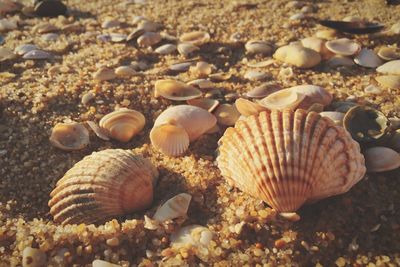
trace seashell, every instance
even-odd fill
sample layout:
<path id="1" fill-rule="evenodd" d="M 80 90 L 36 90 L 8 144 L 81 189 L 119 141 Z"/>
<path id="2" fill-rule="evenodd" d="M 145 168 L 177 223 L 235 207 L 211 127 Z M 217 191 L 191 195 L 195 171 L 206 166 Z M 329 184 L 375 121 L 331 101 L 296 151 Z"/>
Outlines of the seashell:
<path id="1" fill-rule="evenodd" d="M 39 49 L 36 45 L 30 44 L 23 44 L 18 46 L 17 46 L 14 51 L 16 55 L 21 55 L 21 56 L 33 50 L 37 50 Z"/>
<path id="2" fill-rule="evenodd" d="M 301 102 L 305 99 L 305 95 L 299 93 L 294 90 L 289 89 L 283 89 L 271 94 L 264 98 L 259 101 L 258 103 L 264 107 L 271 110 L 295 109 L 298 107 Z"/>
<path id="3" fill-rule="evenodd" d="M 400 34 L 400 22 L 396 22 L 398 23 L 393 24 L 390 29 L 390 31 L 394 34 Z"/>
<path id="4" fill-rule="evenodd" d="M 327 91 L 322 87 L 313 85 L 298 85 L 300 86 L 296 86 L 289 88 L 289 89 L 301 94 L 305 96 L 305 98 L 301 103 L 298 108 L 307 109 L 313 104 L 318 103 L 323 105 L 324 106 L 328 106 L 331 102 L 333 98 L 333 96 Z"/>
<path id="5" fill-rule="evenodd" d="M 53 33 L 48 33 L 43 35 L 42 36 L 42 40 L 47 42 L 51 42 L 55 41 L 59 38 L 59 34 Z"/>
<path id="6" fill-rule="evenodd" d="M 174 53 L 177 49 L 177 46 L 173 44 L 167 44 L 163 45 L 155 49 L 155 52 L 159 54 L 165 55 Z"/>
<path id="7" fill-rule="evenodd" d="M 222 175 L 232 184 L 248 194 L 262 200 L 279 212 L 294 212 L 305 203 L 344 193 L 362 178 L 365 173 L 364 159 L 360 151 L 359 146 L 342 127 L 336 126 L 331 120 L 323 118 L 316 113 L 299 109 L 295 111 L 288 110 L 282 111 L 262 112 L 257 116 L 251 116 L 239 121 L 234 128 L 228 128 L 219 142 L 217 163 Z"/>
<path id="8" fill-rule="evenodd" d="M 290 221 L 295 222 L 300 220 L 301 219 L 300 215 L 296 214 L 298 213 L 292 212 L 283 212 L 278 214 L 280 215 L 280 216 Z"/>
<path id="9" fill-rule="evenodd" d="M 184 62 L 182 63 L 178 63 L 170 65 L 169 68 L 170 70 L 175 71 L 181 72 L 188 71 L 190 67 L 193 63 L 191 62 Z"/>
<path id="10" fill-rule="evenodd" d="M 201 89 L 210 89 L 214 88 L 214 84 L 209 80 L 205 79 L 195 79 L 197 80 L 193 80 L 187 83 L 189 85 L 197 87 Z"/>
<path id="11" fill-rule="evenodd" d="M 264 72 L 252 71 L 247 71 L 244 76 L 244 78 L 249 80 L 256 81 L 263 80 L 270 76 L 268 74 Z"/>
<path id="12" fill-rule="evenodd" d="M 80 123 L 73 122 L 71 123 L 57 123 L 53 128 L 51 134 L 50 139 L 49 139 L 52 145 L 63 150 L 69 151 L 78 150 L 85 148 L 89 143 L 89 133 L 87 129 Z"/>
<path id="13" fill-rule="evenodd" d="M 129 42 L 136 39 L 145 33 L 146 32 L 142 29 L 135 29 L 127 36 L 126 41 Z"/>
<path id="14" fill-rule="evenodd" d="M 400 75 L 400 60 L 392 60 L 394 61 L 390 61 L 380 66 L 376 69 L 377 72 L 387 74 L 396 75 Z"/>
<path id="15" fill-rule="evenodd" d="M 320 54 L 313 50 L 308 48 L 306 48 L 300 45 L 287 45 L 277 49 L 273 56 L 276 59 L 292 65 L 294 65 L 300 68 L 311 68 L 319 64 L 321 60 Z"/>
<path id="16" fill-rule="evenodd" d="M 334 111 L 346 113 L 347 111 L 353 107 L 357 106 L 357 104 L 353 102 L 347 101 L 337 101 L 339 102 L 332 103 L 332 107 L 336 110 Z"/>
<path id="17" fill-rule="evenodd" d="M 246 96 L 250 98 L 263 98 L 281 89 L 281 88 L 278 84 L 272 83 L 264 83 L 260 85 L 251 90 L 246 93 Z"/>
<path id="18" fill-rule="evenodd" d="M 4 47 L 0 47 L 0 62 L 7 60 L 14 59 L 16 56 L 11 49 Z"/>
<path id="19" fill-rule="evenodd" d="M 363 48 L 354 59 L 355 63 L 356 63 L 361 66 L 369 68 L 375 68 L 381 65 L 382 65 L 383 61 L 376 55 L 374 51 L 369 49 Z"/>
<path id="20" fill-rule="evenodd" d="M 315 36 L 322 39 L 329 40 L 335 39 L 337 36 L 337 31 L 335 30 L 330 29 L 326 29 L 324 30 L 320 30 L 315 33 Z"/>
<path id="21" fill-rule="evenodd" d="M 167 99 L 177 101 L 182 101 L 197 98 L 201 96 L 202 92 L 194 87 L 181 82 L 176 80 L 169 79 L 160 80 L 156 81 L 155 86 L 155 97 L 161 96 Z"/>
<path id="22" fill-rule="evenodd" d="M 137 28 L 140 29 L 144 30 L 146 32 L 155 32 L 161 28 L 161 25 L 158 23 L 151 21 L 147 20 L 143 20 L 139 22 Z"/>
<path id="23" fill-rule="evenodd" d="M 49 23 L 43 23 L 45 24 L 41 24 L 34 27 L 34 31 L 41 34 L 53 32 L 61 30 L 60 29 L 54 25 Z"/>
<path id="24" fill-rule="evenodd" d="M 256 115 L 263 111 L 267 110 L 266 108 L 258 104 L 242 98 L 240 98 L 235 101 L 235 105 L 238 111 L 241 115 L 246 116 Z"/>
<path id="25" fill-rule="evenodd" d="M 99 152 L 95 152 L 90 155 L 85 157 L 77 163 L 69 170 L 65 174 L 57 183 L 55 189 L 50 193 L 51 199 L 48 204 L 55 222 L 63 224 L 78 224 L 83 223 L 87 224 L 104 222 L 118 216 L 145 209 L 151 205 L 153 198 L 153 188 L 157 180 L 158 172 L 151 162 L 140 155 L 135 155 L 131 150 L 113 149 L 107 149 Z"/>
<path id="26" fill-rule="evenodd" d="M 49 59 L 53 58 L 53 55 L 45 51 L 41 50 L 32 50 L 23 55 L 23 59 L 41 60 L 48 59 Z"/>
<path id="27" fill-rule="evenodd" d="M 380 88 L 373 84 L 371 84 L 367 86 L 364 90 L 365 93 L 368 94 L 373 95 L 377 95 L 382 93 L 382 90 Z"/>
<path id="28" fill-rule="evenodd" d="M 47 260 L 46 253 L 40 250 L 40 249 L 29 247 L 25 247 L 22 253 L 22 267 L 35 267 L 46 266 Z M 1 7 L 1 2 L 0 5 Z"/>
<path id="29" fill-rule="evenodd" d="M 348 67 L 353 66 L 355 65 L 354 61 L 350 58 L 348 57 L 337 55 L 335 56 L 334 56 L 325 62 L 326 66 L 333 69 L 335 68 L 344 66 Z"/>
<path id="30" fill-rule="evenodd" d="M 158 221 L 163 222 L 167 220 L 170 220 L 181 217 L 186 216 L 192 197 L 190 194 L 184 193 L 182 193 L 175 196 L 167 201 L 160 207 L 157 210 L 153 217 L 153 219 Z"/>
<path id="31" fill-rule="evenodd" d="M 135 110 L 125 108 L 121 108 L 106 115 L 99 121 L 99 126 L 107 131 L 109 137 L 122 142 L 127 142 L 131 139 L 142 130 L 145 124 L 145 118 L 143 114 Z"/>
<path id="32" fill-rule="evenodd" d="M 176 42 L 178 39 L 177 37 L 170 34 L 166 32 L 160 32 L 161 37 L 162 35 L 163 40 L 164 40 L 172 42 Z"/>
<path id="33" fill-rule="evenodd" d="M 114 70 L 104 67 L 103 67 L 98 70 L 98 71 L 93 74 L 93 79 L 97 80 L 98 81 L 104 81 L 111 80 L 115 78 L 116 78 L 116 74 L 115 74 Z"/>
<path id="34" fill-rule="evenodd" d="M 219 104 L 219 101 L 214 99 L 202 98 L 197 98 L 195 99 L 187 100 L 187 104 L 201 108 L 206 110 L 211 113 L 212 112 L 214 111 Z"/>
<path id="35" fill-rule="evenodd" d="M 253 68 L 261 68 L 269 66 L 275 63 L 276 61 L 273 59 L 269 59 L 267 60 L 266 60 L 254 63 L 247 63 L 247 66 Z"/>
<path id="36" fill-rule="evenodd" d="M 7 19 L 0 19 L 0 32 L 3 32 L 17 29 L 18 26 L 17 25 L 15 22 Z"/>
<path id="37" fill-rule="evenodd" d="M 240 114 L 235 105 L 225 104 L 221 104 L 223 105 L 219 105 L 217 109 L 215 110 L 214 114 L 217 119 L 217 122 L 222 125 L 230 126 L 234 125 L 239 118 Z"/>
<path id="38" fill-rule="evenodd" d="M 108 141 L 109 139 L 107 130 L 103 129 L 105 128 L 100 128 L 95 122 L 91 121 L 86 121 L 86 123 L 100 139 Z"/>
<path id="39" fill-rule="evenodd" d="M 121 23 L 116 19 L 112 18 L 108 18 L 102 23 L 101 27 L 105 29 L 119 27 Z"/>
<path id="40" fill-rule="evenodd" d="M 400 130 L 396 130 L 391 137 L 388 143 L 388 146 L 398 152 L 400 152 Z"/>
<path id="41" fill-rule="evenodd" d="M 324 20 L 320 20 L 319 23 L 320 24 L 326 27 L 327 27 L 343 32 L 355 34 L 360 34 L 375 33 L 380 31 L 383 29 L 384 25 L 376 23 L 360 21 L 346 21 Z"/>
<path id="42" fill-rule="evenodd" d="M 198 77 L 207 77 L 210 73 L 211 75 L 212 69 L 212 65 L 206 62 L 200 61 L 201 62 L 197 62 L 195 66 L 191 66 L 189 70 L 192 73 Z"/>
<path id="43" fill-rule="evenodd" d="M 226 81 L 230 79 L 232 75 L 229 73 L 213 73 L 215 74 L 210 74 L 209 77 L 212 81 L 220 82 L 222 81 Z"/>
<path id="44" fill-rule="evenodd" d="M 369 172 L 381 172 L 388 171 L 396 169 L 400 167 L 400 155 L 395 151 L 389 148 L 385 147 L 374 147 L 365 149 L 364 154 L 367 170 Z"/>
<path id="45" fill-rule="evenodd" d="M 361 142 L 369 142 L 376 141 L 380 139 L 386 135 L 388 128 L 388 120 L 383 113 L 377 110 L 370 107 L 364 106 L 354 106 L 347 111 L 343 120 L 343 124 L 345 129 L 350 133 L 354 140 Z"/>
<path id="46" fill-rule="evenodd" d="M 245 45 L 245 48 L 248 54 L 256 54 L 271 55 L 272 51 L 272 47 L 269 42 L 258 40 L 250 40 L 252 41 L 248 41 Z"/>
<path id="47" fill-rule="evenodd" d="M 81 99 L 81 103 L 86 106 L 87 104 L 95 98 L 95 94 L 92 92 L 88 92 L 84 94 Z"/>
<path id="48" fill-rule="evenodd" d="M 296 13 L 290 16 L 289 19 L 290 20 L 301 20 L 307 17 L 306 16 L 303 12 L 302 12 L 298 12 L 300 13 Z"/>
<path id="49" fill-rule="evenodd" d="M 344 56 L 348 56 L 356 54 L 360 49 L 360 45 L 352 40 L 345 38 L 341 38 L 339 39 L 332 40 L 326 42 L 325 45 L 327 49 L 336 54 Z"/>
<path id="50" fill-rule="evenodd" d="M 318 113 L 323 117 L 325 117 L 330 119 L 336 124 L 334 125 L 343 126 L 343 121 L 345 114 L 345 113 L 334 111 L 325 111 Z"/>
<path id="51" fill-rule="evenodd" d="M 381 85 L 390 88 L 396 89 L 400 89 L 400 76 L 394 75 L 383 75 L 381 76 L 375 77 L 375 80 Z"/>
<path id="52" fill-rule="evenodd" d="M 172 247 L 178 249 L 182 247 L 190 247 L 190 246 L 198 248 L 207 248 L 211 241 L 214 234 L 206 227 L 199 225 L 190 225 L 181 228 L 177 231 L 172 234 L 170 240 L 171 238 L 171 243 Z"/>
<path id="53" fill-rule="evenodd" d="M 162 39 L 161 35 L 157 32 L 146 32 L 140 36 L 137 40 L 138 45 L 141 47 L 148 47 L 156 44 L 160 42 Z"/>
<path id="54" fill-rule="evenodd" d="M 177 47 L 178 53 L 185 57 L 189 57 L 193 52 L 200 50 L 201 49 L 197 46 L 193 44 L 189 43 L 179 43 Z"/>
<path id="55" fill-rule="evenodd" d="M 320 38 L 314 37 L 308 37 L 301 40 L 301 44 L 305 47 L 313 50 L 317 52 L 321 55 L 322 59 L 327 59 L 333 56 L 333 53 L 326 48 L 325 43 L 326 41 Z"/>
<path id="56" fill-rule="evenodd" d="M 199 107 L 187 105 L 177 105 L 169 108 L 162 112 L 156 120 L 150 133 L 150 137 L 152 145 L 163 153 L 170 156 L 177 156 L 182 154 L 187 150 L 189 143 L 197 139 L 216 124 L 217 120 L 211 113 Z"/>
<path id="57" fill-rule="evenodd" d="M 92 267 L 121 267 L 123 266 L 115 264 L 102 260 L 97 259 L 92 262 Z"/>
<path id="58" fill-rule="evenodd" d="M 180 36 L 179 40 L 184 43 L 189 43 L 194 45 L 197 46 L 207 43 L 210 41 L 210 37 L 209 33 L 201 31 L 192 31 L 194 32 L 185 33 Z"/>
<path id="59" fill-rule="evenodd" d="M 377 54 L 378 56 L 384 60 L 388 61 L 393 60 L 399 59 L 400 57 L 400 49 L 395 47 L 383 47 L 381 48 L 380 48 Z"/>
<path id="60" fill-rule="evenodd" d="M 109 36 L 111 41 L 116 43 L 121 42 L 122 42 L 126 41 L 127 37 L 127 35 L 126 34 L 114 33 L 110 33 Z"/>
<path id="61" fill-rule="evenodd" d="M 128 77 L 132 76 L 136 74 L 136 71 L 130 66 L 120 66 L 115 69 L 115 74 L 120 77 Z"/>

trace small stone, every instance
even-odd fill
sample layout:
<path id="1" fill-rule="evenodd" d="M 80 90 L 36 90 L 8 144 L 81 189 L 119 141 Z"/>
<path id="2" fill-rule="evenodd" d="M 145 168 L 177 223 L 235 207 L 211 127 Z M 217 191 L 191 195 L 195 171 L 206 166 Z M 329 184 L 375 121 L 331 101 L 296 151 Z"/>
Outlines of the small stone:
<path id="1" fill-rule="evenodd" d="M 339 257 L 335 262 L 336 266 L 338 267 L 342 267 L 346 266 L 346 261 L 343 257 Z"/>
<path id="2" fill-rule="evenodd" d="M 115 72 L 112 70 L 104 67 L 104 68 L 99 69 L 98 71 L 94 73 L 93 78 L 96 80 L 101 81 L 105 81 L 114 79 L 116 76 Z"/>
<path id="3" fill-rule="evenodd" d="M 34 248 L 30 247 L 27 247 L 23 250 L 22 255 L 22 266 L 25 267 L 42 267 L 46 265 L 46 254 L 42 251 L 39 249 Z"/>
<path id="4" fill-rule="evenodd" d="M 86 106 L 87 104 L 95 98 L 95 96 L 92 92 L 88 92 L 84 94 L 81 99 L 81 103 Z"/>
<path id="5" fill-rule="evenodd" d="M 42 0 L 37 3 L 34 8 L 34 12 L 37 16 L 44 17 L 55 17 L 66 14 L 67 8 L 61 1 L 53 0 Z"/>
<path id="6" fill-rule="evenodd" d="M 281 249 L 285 247 L 286 245 L 286 241 L 283 239 L 279 239 L 274 242 L 274 246 L 278 249 Z"/>

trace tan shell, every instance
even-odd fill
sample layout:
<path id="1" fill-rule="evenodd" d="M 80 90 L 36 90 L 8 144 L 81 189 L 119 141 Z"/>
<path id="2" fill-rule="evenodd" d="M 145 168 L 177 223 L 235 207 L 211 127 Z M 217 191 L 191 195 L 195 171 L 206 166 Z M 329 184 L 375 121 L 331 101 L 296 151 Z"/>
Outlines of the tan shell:
<path id="1" fill-rule="evenodd" d="M 254 88 L 246 93 L 246 96 L 250 98 L 263 98 L 281 89 L 280 85 L 279 85 L 276 83 L 274 83 L 266 82 Z"/>
<path id="2" fill-rule="evenodd" d="M 189 57 L 193 52 L 200 50 L 201 49 L 197 46 L 193 44 L 189 43 L 180 43 L 177 45 L 177 49 L 179 53 L 180 54 L 185 57 Z"/>
<path id="3" fill-rule="evenodd" d="M 299 93 L 289 88 L 285 89 L 283 89 L 271 94 L 264 98 L 259 101 L 258 103 L 264 107 L 271 110 L 295 109 L 298 107 L 301 102 L 305 99 L 305 95 Z"/>
<path id="4" fill-rule="evenodd" d="M 137 40 L 138 45 L 141 47 L 148 47 L 154 45 L 158 43 L 162 40 L 160 33 L 156 32 L 145 32 L 144 34 L 140 36 Z"/>
<path id="5" fill-rule="evenodd" d="M 382 73 L 396 75 L 400 75 L 400 60 L 395 60 L 387 62 L 386 63 L 380 66 L 376 69 L 377 72 Z"/>
<path id="6" fill-rule="evenodd" d="M 333 96 L 326 90 L 322 87 L 314 85 L 298 85 L 300 86 L 296 86 L 289 88 L 289 89 L 301 94 L 305 95 L 305 99 L 300 103 L 299 108 L 306 109 L 310 108 L 312 105 L 317 103 L 322 105 L 324 106 L 328 106 L 331 102 L 333 98 Z"/>
<path id="7" fill-rule="evenodd" d="M 235 105 L 240 114 L 241 114 L 244 116 L 256 115 L 262 111 L 264 111 L 268 109 L 258 104 L 242 98 L 240 98 L 236 100 Z"/>
<path id="8" fill-rule="evenodd" d="M 166 201 L 163 205 L 159 207 L 153 217 L 153 219 L 162 222 L 168 220 L 170 220 L 184 216 L 185 216 L 189 207 L 192 197 L 190 194 L 185 193 L 181 193 Z"/>
<path id="9" fill-rule="evenodd" d="M 369 68 L 375 68 L 381 65 L 382 65 L 383 61 L 377 55 L 374 51 L 369 49 L 364 48 L 360 50 L 360 51 L 354 59 L 355 63 L 356 63 L 361 66 Z"/>
<path id="10" fill-rule="evenodd" d="M 390 61 L 391 60 L 395 60 L 400 58 L 400 48 L 394 47 L 383 47 L 381 48 L 380 48 L 377 54 L 378 56 L 384 60 Z"/>
<path id="11" fill-rule="evenodd" d="M 373 147 L 365 150 L 364 154 L 367 168 L 368 172 L 380 172 L 392 170 L 396 169 L 400 167 L 400 155 L 395 151 L 389 148 L 385 147 Z"/>
<path id="12" fill-rule="evenodd" d="M 245 46 L 246 51 L 250 54 L 259 54 L 270 55 L 272 52 L 272 47 L 270 43 L 265 41 L 257 40 L 251 40 L 246 43 Z"/>
<path id="13" fill-rule="evenodd" d="M 365 173 L 364 159 L 360 151 L 359 146 L 342 127 L 335 126 L 331 120 L 323 118 L 316 113 L 299 109 L 295 111 L 288 110 L 282 111 L 262 112 L 257 116 L 251 116 L 239 121 L 234 128 L 228 128 L 219 142 L 219 155 L 217 159 L 217 163 L 222 175 L 231 183 L 250 195 L 261 199 L 273 208 L 279 212 L 294 212 L 305 203 L 344 193 L 362 178 Z"/>
<path id="14" fill-rule="evenodd" d="M 199 107 L 187 105 L 179 105 L 168 108 L 158 116 L 150 133 L 150 138 L 152 145 L 163 153 L 170 156 L 177 156 L 182 154 L 187 150 L 189 143 L 197 139 L 216 124 L 217 120 L 211 113 Z"/>
<path id="15" fill-rule="evenodd" d="M 319 53 L 311 49 L 301 46 L 303 45 L 293 44 L 294 45 L 289 45 L 278 48 L 274 54 L 273 57 L 278 60 L 282 61 L 286 63 L 291 64 L 300 68 L 311 68 L 317 65 L 321 62 L 321 57 Z"/>
<path id="16" fill-rule="evenodd" d="M 189 70 L 192 73 L 198 77 L 207 77 L 210 73 L 211 75 L 212 69 L 212 65 L 206 62 L 200 61 L 201 62 L 197 62 L 195 66 L 191 66 Z"/>
<path id="17" fill-rule="evenodd" d="M 79 150 L 85 148 L 89 143 L 89 133 L 87 129 L 80 123 L 73 122 L 71 123 L 59 123 L 55 125 L 53 129 L 49 140 L 54 146 L 66 151 Z"/>
<path id="18" fill-rule="evenodd" d="M 340 38 L 342 39 L 337 39 L 329 41 L 328 40 L 325 44 L 326 48 L 332 52 L 339 55 L 348 56 L 355 54 L 361 49 L 360 45 L 352 40 L 345 38 Z"/>
<path id="19" fill-rule="evenodd" d="M 142 130 L 145 124 L 145 117 L 138 111 L 125 108 L 121 108 L 104 116 L 99 122 L 99 126 L 107 131 L 109 137 L 122 142 L 127 142 L 131 139 Z"/>
<path id="20" fill-rule="evenodd" d="M 400 89 L 400 76 L 396 75 L 383 75 L 381 76 L 377 76 L 375 79 L 380 85 L 391 88 L 396 89 Z"/>
<path id="21" fill-rule="evenodd" d="M 202 79 L 199 79 L 193 80 L 187 83 L 189 85 L 197 87 L 201 89 L 211 89 L 215 87 L 214 83 L 209 80 L 200 78 Z"/>
<path id="22" fill-rule="evenodd" d="M 322 59 L 328 59 L 334 55 L 333 53 L 326 48 L 325 43 L 326 41 L 320 38 L 314 37 L 308 37 L 301 40 L 301 44 L 305 47 L 313 50 L 317 52 L 321 55 Z"/>
<path id="23" fill-rule="evenodd" d="M 204 109 L 210 112 L 212 112 L 216 109 L 219 104 L 219 101 L 214 99 L 202 98 L 196 98 L 198 99 L 187 100 L 187 104 L 194 106 L 196 106 Z"/>
<path id="24" fill-rule="evenodd" d="M 104 67 L 103 67 L 98 70 L 98 71 L 93 74 L 93 78 L 98 81 L 105 81 L 110 80 L 116 78 L 116 75 L 114 70 Z"/>
<path id="25" fill-rule="evenodd" d="M 158 172 L 151 162 L 140 155 L 136 155 L 129 150 L 115 149 L 109 149 L 98 152 L 94 152 L 77 163 L 57 182 L 56 187 L 50 194 L 51 198 L 49 202 L 50 212 L 54 218 L 55 222 L 64 224 L 78 224 L 83 223 L 87 224 L 104 222 L 115 217 L 147 208 L 152 203 L 153 197 L 153 188 L 156 182 L 158 176 Z"/>
<path id="26" fill-rule="evenodd" d="M 230 126 L 234 125 L 239 118 L 240 114 L 235 106 L 236 105 L 226 104 L 221 104 L 223 105 L 219 105 L 217 109 L 215 110 L 214 115 L 216 116 L 217 120 L 218 123 L 223 125 Z"/>
<path id="27" fill-rule="evenodd" d="M 196 88 L 192 86 L 176 80 L 168 79 L 160 80 L 156 81 L 155 86 L 155 97 L 161 96 L 165 98 L 170 100 L 181 101 L 188 100 L 200 97 L 202 92 Z"/>
<path id="28" fill-rule="evenodd" d="M 192 31 L 194 32 L 185 33 L 180 36 L 179 40 L 182 42 L 190 43 L 197 46 L 201 45 L 210 41 L 210 37 L 209 33 L 201 31 Z"/>

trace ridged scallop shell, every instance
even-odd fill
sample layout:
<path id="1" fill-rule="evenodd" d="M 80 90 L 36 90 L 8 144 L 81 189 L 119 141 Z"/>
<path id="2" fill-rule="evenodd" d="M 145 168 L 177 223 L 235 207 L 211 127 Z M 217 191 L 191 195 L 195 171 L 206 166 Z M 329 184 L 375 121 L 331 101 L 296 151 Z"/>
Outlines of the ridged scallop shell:
<path id="1" fill-rule="evenodd" d="M 157 118 L 150 133 L 150 137 L 152 145 L 163 153 L 170 156 L 177 156 L 182 154 L 187 150 L 189 143 L 195 140 L 205 133 L 215 125 L 217 121 L 216 117 L 204 109 L 195 106 L 187 105 L 177 105 L 179 106 L 174 106 L 167 109 Z"/>
<path id="2" fill-rule="evenodd" d="M 99 122 L 99 126 L 107 131 L 109 137 L 122 142 L 127 142 L 134 136 L 140 132 L 143 128 L 145 124 L 145 119 L 144 115 L 137 111 L 125 108 L 121 108 L 104 116 Z"/>
<path id="3" fill-rule="evenodd" d="M 193 99 L 197 98 L 201 96 L 202 92 L 196 88 L 192 86 L 176 80 L 169 79 L 160 80 L 156 81 L 155 86 L 155 97 L 161 96 L 167 99 L 176 101 L 180 101 Z"/>
<path id="4" fill-rule="evenodd" d="M 364 158 L 360 152 L 359 146 L 342 127 L 335 126 L 331 120 L 323 118 L 316 113 L 299 109 L 295 111 L 287 110 L 282 111 L 262 112 L 257 116 L 251 116 L 237 122 L 234 128 L 228 128 L 219 142 L 219 154 L 217 162 L 222 175 L 243 191 L 262 200 L 279 212 L 293 212 L 300 208 L 304 203 L 321 199 L 346 192 L 364 176 L 365 170 Z"/>
<path id="5" fill-rule="evenodd" d="M 116 149 L 109 149 L 98 152 L 94 152 L 77 163 L 57 182 L 56 187 L 50 194 L 51 198 L 49 202 L 50 212 L 54 218 L 54 221 L 61 224 L 100 223 L 118 216 L 145 209 L 152 203 L 153 197 L 153 188 L 156 182 L 158 175 L 157 169 L 152 165 L 150 161 L 128 150 Z"/>
<path id="6" fill-rule="evenodd" d="M 73 122 L 71 123 L 58 123 L 53 127 L 51 135 L 49 139 L 52 144 L 56 147 L 68 151 L 79 150 L 85 148 L 89 143 L 89 133 L 87 129 L 80 123 Z"/>

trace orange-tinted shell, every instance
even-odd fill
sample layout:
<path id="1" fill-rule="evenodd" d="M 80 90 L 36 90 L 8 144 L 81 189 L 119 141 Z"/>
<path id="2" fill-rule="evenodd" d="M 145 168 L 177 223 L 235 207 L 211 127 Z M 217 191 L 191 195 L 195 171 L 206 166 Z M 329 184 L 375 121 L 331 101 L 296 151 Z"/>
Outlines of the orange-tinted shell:
<path id="1" fill-rule="evenodd" d="M 98 152 L 95 152 L 74 165 L 57 183 L 55 189 L 50 193 L 51 199 L 49 202 L 50 212 L 54 218 L 55 222 L 64 224 L 78 224 L 83 223 L 87 224 L 99 222 L 103 222 L 114 217 L 147 208 L 152 203 L 153 197 L 153 187 L 158 176 L 158 172 L 151 162 L 140 155 L 136 155 L 132 152 L 128 150 L 116 149 L 109 149 Z"/>
<path id="2" fill-rule="evenodd" d="M 304 203 L 347 192 L 350 188 L 362 178 L 366 170 L 363 156 L 360 152 L 359 146 L 343 128 L 335 125 L 331 120 L 322 117 L 316 113 L 299 109 L 295 111 L 286 110 L 282 111 L 265 111 L 257 115 L 250 116 L 237 122 L 234 128 L 228 128 L 224 135 L 220 140 L 219 154 L 217 162 L 223 176 L 243 191 L 264 201 L 279 212 L 292 212 L 301 207 Z"/>

